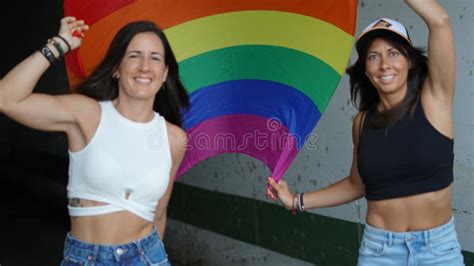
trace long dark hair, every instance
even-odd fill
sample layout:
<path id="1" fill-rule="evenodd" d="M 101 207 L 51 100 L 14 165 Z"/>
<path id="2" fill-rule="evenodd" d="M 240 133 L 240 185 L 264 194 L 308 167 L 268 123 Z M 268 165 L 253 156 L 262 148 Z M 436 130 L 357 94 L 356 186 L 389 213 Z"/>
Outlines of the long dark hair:
<path id="1" fill-rule="evenodd" d="M 357 44 L 358 57 L 357 61 L 351 66 L 346 69 L 346 73 L 350 75 L 350 86 L 351 100 L 356 107 L 360 111 L 374 110 L 374 119 L 370 121 L 372 127 L 379 128 L 384 128 L 408 115 L 413 113 L 415 107 L 419 100 L 421 93 L 421 88 L 428 74 L 427 58 L 423 49 L 414 47 L 406 42 L 404 39 L 389 31 L 384 30 L 371 32 L 364 36 L 361 44 Z M 382 112 L 378 111 L 376 107 L 380 99 L 376 89 L 367 77 L 365 73 L 366 72 L 365 63 L 368 49 L 376 38 L 381 38 L 389 43 L 409 60 L 411 66 L 408 73 L 407 81 L 408 91 L 401 103 L 395 108 Z"/>
<path id="2" fill-rule="evenodd" d="M 157 112 L 164 116 L 166 120 L 176 125 L 181 127 L 182 123 L 181 118 L 181 109 L 185 109 L 189 107 L 189 98 L 179 78 L 179 69 L 178 64 L 167 39 L 162 30 L 152 22 L 148 21 L 136 21 L 128 24 L 121 28 L 112 40 L 105 57 L 102 61 L 85 81 L 77 87 L 76 92 L 93 98 L 99 101 L 112 100 L 118 97 L 118 82 L 111 77 L 120 64 L 128 46 L 135 35 L 139 33 L 150 32 L 155 33 L 161 40 L 164 46 L 165 58 L 165 63 L 168 67 L 168 76 L 162 87 L 157 94 L 155 98 L 153 109 Z"/>

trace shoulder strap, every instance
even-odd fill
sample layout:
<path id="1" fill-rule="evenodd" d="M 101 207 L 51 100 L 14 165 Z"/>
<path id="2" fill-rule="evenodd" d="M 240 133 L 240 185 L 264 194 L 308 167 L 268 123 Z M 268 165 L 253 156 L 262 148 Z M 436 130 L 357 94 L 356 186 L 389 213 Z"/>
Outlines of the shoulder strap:
<path id="1" fill-rule="evenodd" d="M 362 130 L 364 123 L 365 118 L 367 113 L 367 111 L 363 111 L 361 115 L 361 118 L 359 122 L 359 133 L 357 143 L 357 153 L 359 153 L 360 142 L 360 138 L 361 136 Z"/>
<path id="2" fill-rule="evenodd" d="M 363 111 L 361 117 L 361 118 L 359 122 L 359 140 L 362 132 L 362 131 L 364 123 L 365 118 L 367 113 L 367 111 Z"/>

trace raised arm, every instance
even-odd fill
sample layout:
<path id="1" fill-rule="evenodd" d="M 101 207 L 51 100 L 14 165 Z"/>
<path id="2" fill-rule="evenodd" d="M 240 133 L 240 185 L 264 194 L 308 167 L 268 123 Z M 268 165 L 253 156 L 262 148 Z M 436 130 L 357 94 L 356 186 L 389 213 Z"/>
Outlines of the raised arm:
<path id="1" fill-rule="evenodd" d="M 304 204 L 306 209 L 315 208 L 319 208 L 335 206 L 351 202 L 365 196 L 365 189 L 358 171 L 357 164 L 357 148 L 359 136 L 359 127 L 361 116 L 360 112 L 355 118 L 353 123 L 352 132 L 354 146 L 353 153 L 353 159 L 350 172 L 350 175 L 331 185 L 322 189 L 304 193 Z M 274 191 L 267 191 L 270 197 L 274 198 L 277 197 L 287 209 L 291 209 L 293 202 L 293 195 L 286 182 L 282 180 L 277 183 L 272 179 L 269 178 L 269 183 L 272 187 Z"/>
<path id="2" fill-rule="evenodd" d="M 0 112 L 4 113 L 11 118 L 26 126 L 41 130 L 66 131 L 66 123 L 74 121 L 74 117 L 68 107 L 72 97 L 64 96 L 52 96 L 41 94 L 32 94 L 33 89 L 40 78 L 50 65 L 50 61 L 60 57 L 60 53 L 66 53 L 80 46 L 81 39 L 71 34 L 75 31 L 81 34 L 89 28 L 82 20 L 77 20 L 71 17 L 66 17 L 61 20 L 61 24 L 58 36 L 52 38 L 53 41 L 46 44 L 46 49 L 42 49 L 44 52 L 37 51 L 13 68 L 0 82 Z M 49 60 L 46 58 L 49 52 Z"/>
<path id="3" fill-rule="evenodd" d="M 425 22 L 429 30 L 428 49 L 428 59 L 429 75 L 427 81 L 427 89 L 431 92 L 434 99 L 441 102 L 451 105 L 454 96 L 455 84 L 455 52 L 453 36 L 451 25 L 448 14 L 444 8 L 435 0 L 405 0 L 406 4 L 412 8 Z"/>

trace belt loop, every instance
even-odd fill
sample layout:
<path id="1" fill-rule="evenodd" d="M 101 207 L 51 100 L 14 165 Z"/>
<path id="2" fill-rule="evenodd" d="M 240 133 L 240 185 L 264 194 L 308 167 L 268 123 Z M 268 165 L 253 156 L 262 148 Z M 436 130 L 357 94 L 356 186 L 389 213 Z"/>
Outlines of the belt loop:
<path id="1" fill-rule="evenodd" d="M 424 236 L 424 242 L 425 246 L 429 245 L 430 240 L 429 237 L 429 230 L 426 230 L 423 232 Z"/>
<path id="2" fill-rule="evenodd" d="M 392 246 L 393 242 L 393 232 L 389 232 L 389 246 Z"/>
<path id="3" fill-rule="evenodd" d="M 90 259 L 88 256 L 89 264 L 93 266 L 97 260 L 97 258 L 100 253 L 99 248 L 100 250 L 100 245 L 94 245 L 93 252 L 93 254 L 92 252 Z"/>
<path id="4" fill-rule="evenodd" d="M 144 252 L 141 241 L 138 241 L 134 242 L 137 248 L 138 254 L 140 254 L 140 256 L 143 256 L 144 254 Z"/>

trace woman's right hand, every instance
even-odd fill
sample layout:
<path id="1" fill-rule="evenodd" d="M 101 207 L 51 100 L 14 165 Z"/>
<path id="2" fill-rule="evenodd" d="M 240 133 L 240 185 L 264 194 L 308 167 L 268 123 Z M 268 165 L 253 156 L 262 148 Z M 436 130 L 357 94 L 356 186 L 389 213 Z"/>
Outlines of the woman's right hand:
<path id="1" fill-rule="evenodd" d="M 274 199 L 278 199 L 283 205 L 286 209 L 292 210 L 293 208 L 293 200 L 294 196 L 289 187 L 286 181 L 283 180 L 275 181 L 272 177 L 268 177 L 267 180 L 268 185 L 267 188 L 267 194 L 270 198 Z"/>
<path id="2" fill-rule="evenodd" d="M 59 35 L 67 41 L 72 50 L 77 49 L 81 44 L 82 39 L 84 36 L 84 32 L 88 30 L 89 26 L 85 24 L 84 20 L 78 20 L 73 17 L 64 17 L 61 21 L 61 23 L 58 35 Z"/>

